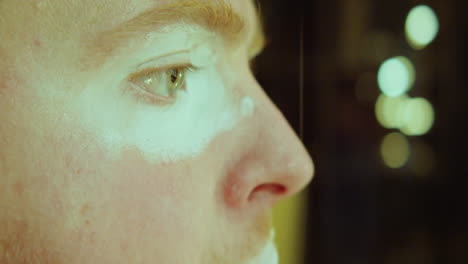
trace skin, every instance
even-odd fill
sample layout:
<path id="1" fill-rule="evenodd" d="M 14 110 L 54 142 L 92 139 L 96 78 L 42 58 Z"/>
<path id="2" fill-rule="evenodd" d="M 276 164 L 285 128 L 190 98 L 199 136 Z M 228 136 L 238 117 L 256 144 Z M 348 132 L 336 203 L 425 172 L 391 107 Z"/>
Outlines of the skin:
<path id="1" fill-rule="evenodd" d="M 276 202 L 300 191 L 311 181 L 314 166 L 309 155 L 287 122 L 263 91 L 248 68 L 247 43 L 232 51 L 215 41 L 212 46 L 219 49 L 217 62 L 206 69 L 187 77 L 187 94 L 177 99 L 180 104 L 190 100 L 209 106 L 190 109 L 192 117 L 182 130 L 189 132 L 197 117 L 206 115 L 217 121 L 226 110 L 234 116 L 231 126 L 216 130 L 205 127 L 207 133 L 212 133 L 203 147 L 192 155 L 181 155 L 169 162 L 154 158 L 154 153 L 127 137 L 126 131 L 131 128 L 136 134 L 144 133 L 134 120 L 143 113 L 148 122 L 154 122 L 155 133 L 149 145 L 157 147 L 164 140 L 182 140 L 178 137 L 164 137 L 178 128 L 163 123 L 181 120 L 182 111 L 173 106 L 167 112 L 161 111 L 163 104 L 149 104 L 122 90 L 133 65 L 146 61 L 169 46 L 154 44 L 156 51 L 135 45 L 136 61 L 126 54 L 121 54 L 103 67 L 83 69 L 79 63 L 84 52 L 81 42 L 86 34 L 93 34 L 134 17 L 155 2 L 150 0 L 66 1 L 29 1 L 1 0 L 0 8 L 0 170 L 0 263 L 252 263 L 256 264 L 273 263 L 273 259 L 255 260 L 268 242 L 271 229 L 270 210 Z M 248 0 L 231 0 L 233 6 L 253 29 L 254 5 Z M 222 103 L 212 107 L 215 89 L 223 90 Z M 207 31 L 194 30 L 189 37 L 202 38 Z M 197 133 L 178 134 L 185 139 L 203 136 Z M 207 79 L 207 85 L 194 85 L 196 79 Z M 176 29 L 171 36 L 188 34 Z M 107 140 L 109 133 L 124 135 Z M 219 82 L 210 82 L 215 77 Z"/>

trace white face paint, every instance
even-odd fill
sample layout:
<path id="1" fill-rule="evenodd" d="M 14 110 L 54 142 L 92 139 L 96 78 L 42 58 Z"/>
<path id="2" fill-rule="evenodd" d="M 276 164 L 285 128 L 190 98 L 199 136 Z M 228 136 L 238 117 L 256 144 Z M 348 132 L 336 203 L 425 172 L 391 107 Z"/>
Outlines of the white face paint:
<path id="1" fill-rule="evenodd" d="M 162 67 L 190 62 L 201 69 L 194 72 L 188 72 L 186 79 L 186 91 L 178 91 L 176 102 L 166 105 L 152 105 L 138 102 L 132 94 L 112 91 L 115 86 L 115 80 L 100 81 L 98 92 L 95 87 L 87 87 L 81 95 L 79 103 L 89 106 L 84 114 L 87 125 L 93 127 L 92 131 L 97 131 L 108 148 L 109 152 L 117 155 L 127 148 L 137 147 L 147 159 L 153 162 L 162 162 L 166 163 L 179 161 L 200 154 L 217 135 L 233 128 L 243 115 L 250 115 L 253 111 L 253 99 L 245 98 L 240 107 L 227 92 L 224 81 L 218 70 L 217 64 L 220 55 L 216 53 L 218 46 L 211 33 L 201 34 L 199 28 L 184 27 L 178 28 L 172 28 L 159 36 L 154 42 L 154 46 L 148 45 L 144 48 L 146 55 L 143 51 L 131 56 L 142 62 L 152 57 L 148 51 L 156 51 L 158 56 L 154 63 Z M 121 70 L 122 74 L 111 65 L 107 70 L 119 77 L 127 78 L 128 74 Z M 122 86 L 129 86 L 126 79 L 118 89 L 125 90 Z M 176 55 L 170 55 L 179 51 L 186 51 Z"/>
<path id="2" fill-rule="evenodd" d="M 215 65 L 217 62 L 218 56 L 216 53 L 214 48 L 208 43 L 201 43 L 197 45 L 192 49 L 192 50 L 190 58 L 193 65 L 199 67 L 205 67 L 211 65 Z"/>
<path id="3" fill-rule="evenodd" d="M 255 258 L 251 260 L 248 264 L 278 264 L 279 262 L 278 252 L 274 243 L 274 230 L 271 230 L 270 235 L 270 239 L 269 241 L 259 255 Z"/>
<path id="4" fill-rule="evenodd" d="M 241 102 L 241 111 L 243 116 L 245 116 L 250 117 L 253 113 L 255 109 L 255 104 L 252 98 L 250 97 L 244 97 Z"/>

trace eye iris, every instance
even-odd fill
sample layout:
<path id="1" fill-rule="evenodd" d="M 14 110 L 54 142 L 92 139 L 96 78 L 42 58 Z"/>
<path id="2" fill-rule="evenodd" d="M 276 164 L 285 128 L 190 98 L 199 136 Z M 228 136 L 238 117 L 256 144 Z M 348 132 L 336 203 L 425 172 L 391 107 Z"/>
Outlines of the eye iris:
<path id="1" fill-rule="evenodd" d="M 172 83 L 176 82 L 176 81 L 178 78 L 179 71 L 177 70 L 170 70 L 170 74 L 171 82 L 174 82 Z"/>
<path id="2" fill-rule="evenodd" d="M 169 78 L 171 86 L 171 91 L 174 92 L 178 89 L 179 89 L 181 85 L 183 82 L 183 77 L 184 79 L 183 72 L 179 69 L 173 69 L 168 71 Z"/>

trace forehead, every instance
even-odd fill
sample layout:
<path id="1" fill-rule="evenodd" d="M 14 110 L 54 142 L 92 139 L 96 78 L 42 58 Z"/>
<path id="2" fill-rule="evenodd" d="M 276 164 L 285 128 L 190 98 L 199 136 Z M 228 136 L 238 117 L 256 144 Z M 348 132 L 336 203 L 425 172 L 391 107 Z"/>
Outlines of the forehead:
<path id="1" fill-rule="evenodd" d="M 12 57 L 16 65 L 23 68 L 32 67 L 34 60 L 41 66 L 45 59 L 54 65 L 69 65 L 71 61 L 78 66 L 87 50 L 85 43 L 90 39 L 96 38 L 100 33 L 116 27 L 151 9 L 176 2 L 176 0 L 21 0 L 0 0 L 0 34 L 3 38 L 0 42 L 0 57 Z M 189 3 L 209 1 L 209 2 L 224 1 L 231 5 L 233 9 L 244 21 L 247 27 L 252 31 L 262 32 L 258 27 L 257 18 L 253 0 L 181 0 Z M 48 54 L 64 54 L 61 56 L 48 56 Z M 259 40 L 254 43 L 263 43 L 261 38 L 254 37 Z M 5 63 L 0 61 L 0 67 L 4 69 Z M 24 68 L 25 73 L 30 71 Z"/>
<path id="2" fill-rule="evenodd" d="M 104 30 L 128 20 L 144 11 L 157 6 L 162 6 L 170 4 L 177 0 L 27 0 L 28 4 L 26 6 L 18 4 L 17 0 L 2 0 L 11 3 L 10 9 L 15 6 L 24 12 L 25 8 L 30 10 L 33 16 L 43 21 L 47 21 L 49 26 L 61 27 L 65 31 L 77 30 L 96 31 Z M 249 23 L 254 14 L 252 0 L 223 0 L 232 6 L 235 11 Z M 199 0 L 186 0 L 185 2 L 191 3 L 196 2 L 204 2 Z M 222 0 L 207 0 L 210 1 L 224 1 Z"/>
<path id="3" fill-rule="evenodd" d="M 0 30 L 15 36 L 16 42 L 24 42 L 31 39 L 41 39 L 46 46 L 55 46 L 54 44 L 59 43 L 63 46 L 72 46 L 84 39 L 93 37 L 100 32 L 108 30 L 128 21 L 142 13 L 153 8 L 170 4 L 177 1 L 173 0 L 23 0 L 20 5 L 17 0 L 0 0 L 0 13 L 1 17 Z M 188 3 L 211 1 L 215 2 L 220 1 L 229 3 L 235 12 L 242 18 L 247 26 L 251 28 L 255 26 L 257 18 L 252 0 L 181 0 Z M 13 38 L 9 50 L 19 47 Z"/>

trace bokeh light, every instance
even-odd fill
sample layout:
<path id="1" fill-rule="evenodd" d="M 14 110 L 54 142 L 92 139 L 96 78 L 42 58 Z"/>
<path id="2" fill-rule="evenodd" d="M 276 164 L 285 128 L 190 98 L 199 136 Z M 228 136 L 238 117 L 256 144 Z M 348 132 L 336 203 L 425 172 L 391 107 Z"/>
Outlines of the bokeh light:
<path id="1" fill-rule="evenodd" d="M 426 134 L 432 127 L 434 122 L 434 111 L 432 106 L 430 102 L 423 98 L 413 98 L 408 100 L 403 109 L 403 112 L 401 112 L 403 120 L 403 125 L 400 130 L 406 135 L 417 136 Z"/>
<path id="2" fill-rule="evenodd" d="M 391 168 L 400 168 L 404 166 L 407 162 L 409 158 L 410 154 L 410 148 L 409 143 L 406 137 L 400 133 L 394 132 L 385 136 L 381 144 L 380 151 L 382 159 L 385 165 Z"/>
<path id="3" fill-rule="evenodd" d="M 413 48 L 418 50 L 423 48 L 433 41 L 437 34 L 439 30 L 439 22 L 437 16 L 433 10 L 433 9 L 426 5 L 420 5 L 413 8 L 409 13 L 406 20 L 405 27 L 406 37 L 409 43 Z"/>
<path id="4" fill-rule="evenodd" d="M 404 126 L 405 122 L 404 113 L 406 104 L 410 98 L 405 94 L 401 96 L 397 97 L 389 97 L 385 95 L 381 94 L 378 98 L 375 108 L 375 112 L 378 122 L 384 127 L 390 129 L 394 129 L 392 128 L 398 129 Z"/>
<path id="5" fill-rule="evenodd" d="M 400 129 L 405 134 L 411 136 L 418 136 L 426 134 L 433 126 L 435 118 L 434 109 L 430 102 L 423 98 L 410 98 L 405 94 L 398 97 L 391 97 L 381 94 L 377 100 L 375 107 L 375 112 L 378 122 L 384 127 L 390 129 Z"/>
<path id="6" fill-rule="evenodd" d="M 405 93 L 411 89 L 414 83 L 415 79 L 415 70 L 413 64 L 407 57 L 399 56 L 388 59 L 382 63 L 378 71 L 378 82 L 380 90 L 386 95 L 390 97 L 396 97 L 400 96 Z"/>

